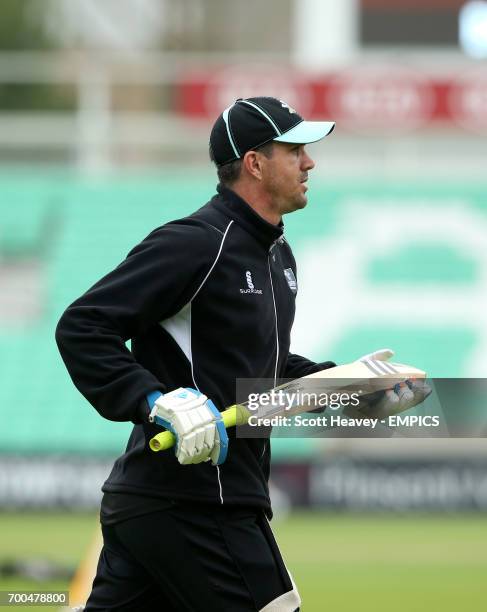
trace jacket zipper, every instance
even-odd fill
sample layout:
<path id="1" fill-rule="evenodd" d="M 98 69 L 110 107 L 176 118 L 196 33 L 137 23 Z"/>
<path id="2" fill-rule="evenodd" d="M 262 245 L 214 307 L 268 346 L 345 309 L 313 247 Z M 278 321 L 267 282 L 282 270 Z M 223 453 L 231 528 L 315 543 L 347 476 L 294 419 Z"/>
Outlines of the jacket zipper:
<path id="1" fill-rule="evenodd" d="M 271 254 L 272 250 L 278 241 L 277 239 L 275 242 L 273 242 L 269 249 L 268 256 L 268 265 L 271 288 L 273 303 L 275 318 L 276 347 L 276 356 L 274 374 L 274 388 L 277 384 L 277 375 L 279 355 L 279 347 L 278 324 L 277 311 L 272 277 L 271 266 Z"/>
<path id="2" fill-rule="evenodd" d="M 277 242 L 281 241 L 282 237 L 272 243 L 269 249 L 268 254 L 268 266 L 271 289 L 275 318 L 276 349 L 276 356 L 274 374 L 274 387 L 277 386 L 277 375 L 279 356 L 279 347 L 278 324 L 277 311 L 272 277 L 271 266 L 271 253 Z M 267 448 L 267 440 L 264 440 L 263 448 L 260 460 L 264 457 L 265 452 Z"/>

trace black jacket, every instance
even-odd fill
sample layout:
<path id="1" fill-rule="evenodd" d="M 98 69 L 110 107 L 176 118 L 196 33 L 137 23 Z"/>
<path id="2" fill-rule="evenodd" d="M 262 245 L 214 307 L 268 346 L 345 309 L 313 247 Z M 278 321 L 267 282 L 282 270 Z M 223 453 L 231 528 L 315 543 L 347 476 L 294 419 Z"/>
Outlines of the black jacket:
<path id="1" fill-rule="evenodd" d="M 291 329 L 295 313 L 296 269 L 294 257 L 283 235 L 283 227 L 269 224 L 231 190 L 218 187 L 218 195 L 192 215 L 159 227 L 130 252 L 123 262 L 68 308 L 58 324 L 56 337 L 61 354 L 75 385 L 103 417 L 116 421 L 131 421 L 135 424 L 125 452 L 116 462 L 102 490 L 110 492 L 218 503 L 255 505 L 270 509 L 268 490 L 270 448 L 267 439 L 236 439 L 231 431 L 227 461 L 217 468 L 207 463 L 181 467 L 172 451 L 154 453 L 148 449 L 148 440 L 161 429 L 148 423 L 145 396 L 153 390 L 167 391 L 181 386 L 196 388 L 207 395 L 220 410 L 235 402 L 235 379 L 240 378 L 296 378 L 335 364 L 328 362 L 319 364 L 289 353 Z M 124 345 L 130 338 L 131 351 Z"/>

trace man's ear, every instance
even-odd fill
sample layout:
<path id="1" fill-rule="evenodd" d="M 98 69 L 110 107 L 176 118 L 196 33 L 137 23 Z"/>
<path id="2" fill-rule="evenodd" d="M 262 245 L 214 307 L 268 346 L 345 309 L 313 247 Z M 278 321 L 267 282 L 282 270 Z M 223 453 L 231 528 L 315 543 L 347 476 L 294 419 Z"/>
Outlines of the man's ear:
<path id="1" fill-rule="evenodd" d="M 243 161 L 243 165 L 248 174 L 252 176 L 258 180 L 262 180 L 262 156 L 257 152 L 252 150 L 244 154 Z"/>

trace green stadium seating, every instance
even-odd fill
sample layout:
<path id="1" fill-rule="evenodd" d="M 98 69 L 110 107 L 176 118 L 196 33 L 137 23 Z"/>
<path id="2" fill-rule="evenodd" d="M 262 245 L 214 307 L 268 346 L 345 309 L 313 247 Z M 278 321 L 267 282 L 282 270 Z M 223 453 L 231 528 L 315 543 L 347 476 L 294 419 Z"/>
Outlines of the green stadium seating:
<path id="1" fill-rule="evenodd" d="M 54 342 L 55 325 L 65 307 L 122 260 L 130 249 L 156 226 L 189 213 L 212 196 L 215 180 L 206 175 L 188 182 L 187 177 L 162 175 L 156 178 L 124 179 L 84 182 L 67 177 L 6 176 L 0 175 L 0 260 L 34 258 L 41 262 L 40 272 L 47 290 L 40 320 L 15 328 L 0 320 L 0 452 L 29 454 L 74 452 L 89 455 L 118 454 L 124 447 L 131 425 L 107 422 L 79 395 L 67 375 Z M 471 321 L 459 321 L 454 328 L 431 328 L 426 320 L 424 326 L 394 327 L 389 324 L 352 326 L 338 339 L 330 355 L 309 355 L 318 358 L 333 358 L 338 361 L 349 361 L 351 355 L 360 355 L 364 346 L 376 348 L 382 345 L 402 346 L 402 359 L 413 363 L 418 361 L 431 372 L 459 376 L 465 372 L 465 357 L 475 348 L 477 337 Z M 286 220 L 286 232 L 299 257 L 317 239 L 324 240 L 341 231 L 340 211 L 343 202 L 365 193 L 372 202 L 384 192 L 397 199 L 410 197 L 412 189 L 383 188 L 355 185 L 328 186 L 316 184 L 308 211 Z M 441 244 L 422 246 L 414 261 L 430 260 L 421 282 L 454 283 L 461 288 L 477 282 L 479 271 L 474 263 Z M 417 276 L 407 253 L 399 251 L 392 260 L 375 260 L 364 273 L 370 283 L 385 284 L 398 281 L 404 286 Z M 273 453 L 277 459 L 304 458 L 314 454 L 322 441 L 277 439 Z M 441 187 L 419 187 L 414 191 L 437 207 L 451 191 Z M 481 187 L 468 190 L 468 205 L 485 215 L 487 207 Z M 467 198 L 464 187 L 457 187 L 457 193 Z M 443 261 L 448 263 L 451 274 L 445 274 Z M 410 266 L 398 265 L 407 258 Z"/>

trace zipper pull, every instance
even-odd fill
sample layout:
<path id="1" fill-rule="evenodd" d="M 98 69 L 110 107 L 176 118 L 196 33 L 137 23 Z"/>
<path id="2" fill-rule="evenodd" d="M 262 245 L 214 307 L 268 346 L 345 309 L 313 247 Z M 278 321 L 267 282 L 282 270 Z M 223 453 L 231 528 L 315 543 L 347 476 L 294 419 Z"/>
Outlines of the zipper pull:
<path id="1" fill-rule="evenodd" d="M 278 244 L 282 245 L 285 241 L 284 235 L 282 235 L 273 242 L 272 243 L 269 248 L 269 253 L 271 252 L 274 247 Z"/>

